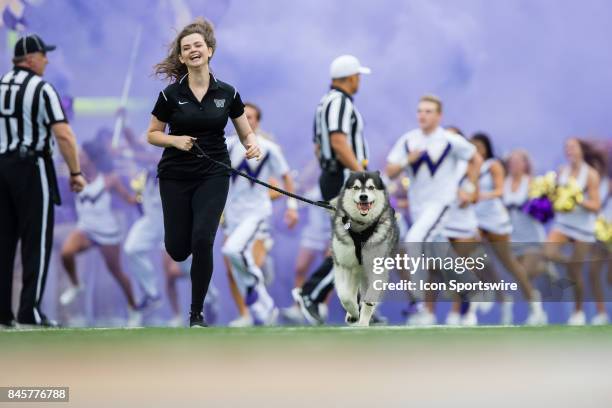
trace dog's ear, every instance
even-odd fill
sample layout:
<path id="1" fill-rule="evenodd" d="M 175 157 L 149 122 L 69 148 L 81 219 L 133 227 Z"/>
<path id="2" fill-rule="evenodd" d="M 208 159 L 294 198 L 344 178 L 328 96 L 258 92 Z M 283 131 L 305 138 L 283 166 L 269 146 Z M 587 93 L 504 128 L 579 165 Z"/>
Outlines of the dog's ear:
<path id="1" fill-rule="evenodd" d="M 384 190 L 385 188 L 385 184 L 383 180 L 383 178 L 380 171 L 376 170 L 377 171 L 371 172 L 373 181 L 374 181 L 376 189 L 380 190 Z"/>
<path id="2" fill-rule="evenodd" d="M 353 185 L 355 181 L 359 176 L 360 173 L 358 172 L 351 171 L 344 184 L 344 189 L 349 188 Z"/>

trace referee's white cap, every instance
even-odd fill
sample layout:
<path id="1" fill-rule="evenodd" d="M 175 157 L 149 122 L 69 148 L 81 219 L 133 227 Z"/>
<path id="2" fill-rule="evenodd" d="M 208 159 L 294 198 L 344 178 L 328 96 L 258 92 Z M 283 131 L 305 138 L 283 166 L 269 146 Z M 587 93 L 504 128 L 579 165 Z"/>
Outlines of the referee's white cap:
<path id="1" fill-rule="evenodd" d="M 333 60 L 330 66 L 330 74 L 332 79 L 342 78 L 356 74 L 371 74 L 371 69 L 367 67 L 361 65 L 359 61 L 355 56 L 351 55 L 343 55 L 338 57 Z"/>

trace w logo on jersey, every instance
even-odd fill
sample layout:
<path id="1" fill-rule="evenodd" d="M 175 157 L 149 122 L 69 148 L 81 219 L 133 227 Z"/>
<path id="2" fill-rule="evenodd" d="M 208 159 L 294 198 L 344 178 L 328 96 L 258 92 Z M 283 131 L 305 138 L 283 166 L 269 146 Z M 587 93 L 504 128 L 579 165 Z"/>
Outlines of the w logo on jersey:
<path id="1" fill-rule="evenodd" d="M 269 153 L 266 153 L 264 157 L 260 161 L 255 169 L 251 169 L 246 159 L 243 159 L 242 161 L 236 169 L 236 170 L 241 171 L 245 173 L 254 178 L 258 178 L 267 161 L 269 157 Z M 233 173 L 231 177 L 233 182 L 238 177 L 237 173 Z M 252 188 L 256 184 L 253 180 L 249 180 Z"/>
<path id="2" fill-rule="evenodd" d="M 214 99 L 214 102 L 217 108 L 223 108 L 225 103 L 225 99 Z"/>
<path id="3" fill-rule="evenodd" d="M 426 151 L 420 156 L 418 160 L 410 165 L 415 176 L 422 165 L 426 165 L 429 169 L 432 176 L 434 176 L 441 164 L 449 153 L 451 149 L 451 145 L 448 143 L 446 147 L 436 162 L 433 161 L 427 151 Z M 408 145 L 406 146 L 406 151 L 409 152 Z"/>

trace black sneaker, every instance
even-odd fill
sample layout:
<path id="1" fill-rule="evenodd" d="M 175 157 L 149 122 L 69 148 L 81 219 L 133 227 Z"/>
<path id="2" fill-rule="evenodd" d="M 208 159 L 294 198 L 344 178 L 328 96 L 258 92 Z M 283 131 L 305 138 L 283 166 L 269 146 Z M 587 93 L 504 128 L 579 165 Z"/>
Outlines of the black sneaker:
<path id="1" fill-rule="evenodd" d="M 198 313 L 190 312 L 190 327 L 195 328 L 193 327 L 197 328 L 208 327 L 207 323 L 204 320 L 202 312 Z"/>
<path id="2" fill-rule="evenodd" d="M 33 322 L 22 322 L 18 321 L 17 326 L 21 328 L 59 328 L 61 327 L 59 323 L 51 319 L 47 318 L 46 314 L 41 316 L 41 322 L 39 323 Z"/>
<path id="3" fill-rule="evenodd" d="M 319 304 L 311 300 L 309 296 L 301 294 L 301 288 L 294 288 L 292 291 L 292 295 L 297 304 L 299 305 L 302 312 L 307 321 L 312 325 L 322 325 L 324 322 L 322 318 L 319 313 Z"/>

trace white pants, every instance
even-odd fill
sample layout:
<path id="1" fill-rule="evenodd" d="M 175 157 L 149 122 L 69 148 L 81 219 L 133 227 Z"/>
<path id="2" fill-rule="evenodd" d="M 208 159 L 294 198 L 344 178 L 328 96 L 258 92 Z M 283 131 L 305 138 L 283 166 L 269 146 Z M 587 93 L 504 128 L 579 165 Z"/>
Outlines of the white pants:
<path id="1" fill-rule="evenodd" d="M 422 211 L 419 211 L 413 219 L 413 223 L 406 235 L 403 242 L 410 243 L 417 243 L 432 242 L 440 236 L 444 228 L 447 217 L 449 206 L 441 204 L 427 204 Z"/>
<path id="2" fill-rule="evenodd" d="M 157 218 L 146 214 L 136 221 L 131 227 L 124 245 L 124 250 L 129 263 L 130 269 L 148 297 L 158 297 L 159 293 L 155 269 L 150 256 L 150 252 L 155 249 L 160 249 L 163 242 L 164 229 L 161 216 Z"/>
<path id="3" fill-rule="evenodd" d="M 253 255 L 253 245 L 265 226 L 268 217 L 253 215 L 240 220 L 226 220 L 227 227 L 225 231 L 227 238 L 222 249 L 222 253 L 230 262 L 233 276 L 238 288 L 251 312 L 254 319 L 260 322 L 265 322 L 274 308 L 274 303 L 266 289 L 262 270 L 256 265 Z"/>

